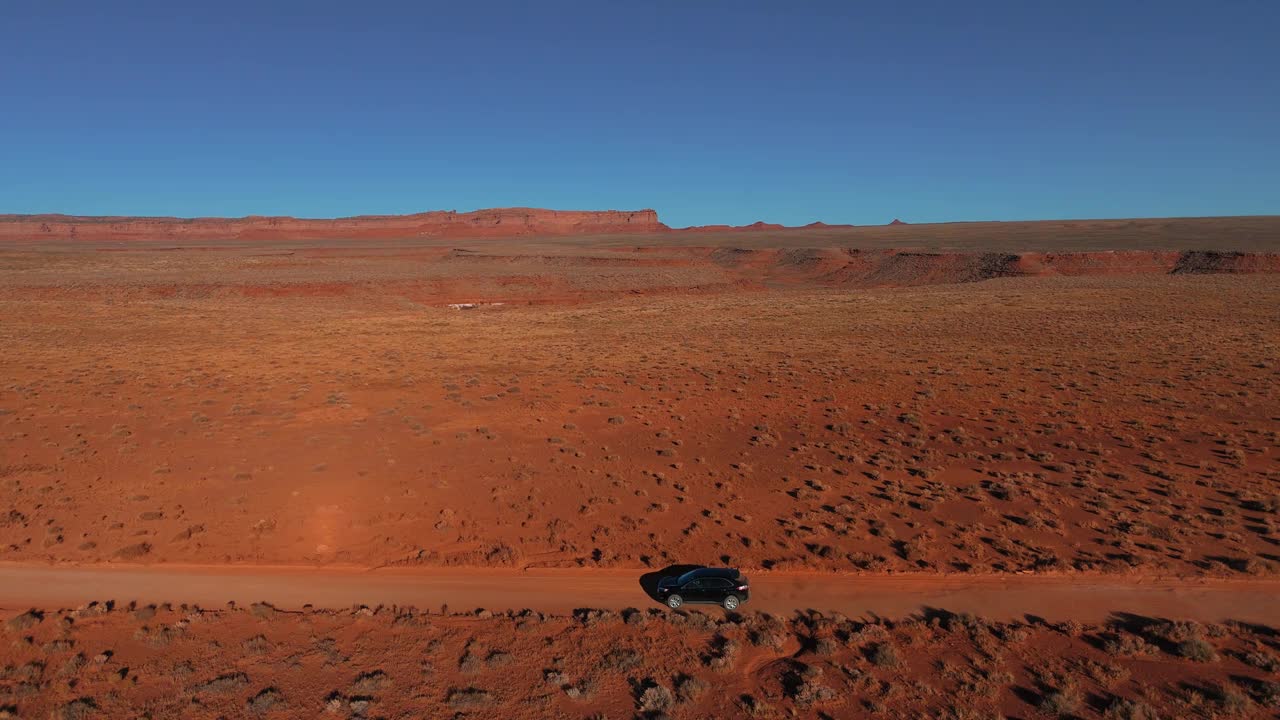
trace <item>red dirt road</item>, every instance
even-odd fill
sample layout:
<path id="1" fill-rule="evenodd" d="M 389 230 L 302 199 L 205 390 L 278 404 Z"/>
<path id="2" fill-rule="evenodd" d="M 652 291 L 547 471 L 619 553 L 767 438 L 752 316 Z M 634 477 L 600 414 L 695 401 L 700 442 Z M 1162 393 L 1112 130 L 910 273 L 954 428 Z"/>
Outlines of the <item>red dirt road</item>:
<path id="1" fill-rule="evenodd" d="M 527 609 L 562 614 L 581 607 L 616 609 L 653 606 L 639 583 L 646 570 L 604 569 L 380 569 L 374 570 L 291 567 L 102 566 L 88 567 L 5 564 L 0 565 L 0 606 L 7 609 L 73 607 L 93 601 L 191 603 L 213 608 L 231 601 L 238 603 L 267 602 L 281 608 L 395 605 L 434 609 L 446 603 L 453 611 Z M 1020 619 L 1029 614 L 1053 621 L 1101 622 L 1116 611 L 1213 622 L 1231 620 L 1280 626 L 1280 580 L 1039 575 L 970 576 L 948 575 L 827 575 L 807 573 L 761 573 L 752 577 L 753 599 L 745 609 L 784 613 L 806 609 L 837 611 L 852 617 L 876 616 L 902 618 L 929 608 L 971 613 L 995 620 Z"/>

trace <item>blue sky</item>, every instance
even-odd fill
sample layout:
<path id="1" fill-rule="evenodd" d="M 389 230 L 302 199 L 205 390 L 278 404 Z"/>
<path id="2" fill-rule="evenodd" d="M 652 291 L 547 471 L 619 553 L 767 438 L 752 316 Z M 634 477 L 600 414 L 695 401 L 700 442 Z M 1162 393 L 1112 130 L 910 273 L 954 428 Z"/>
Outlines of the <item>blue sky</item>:
<path id="1" fill-rule="evenodd" d="M 753 2 L 749 1 L 468 3 L 402 2 L 116 2 L 41 0 L 0 5 L 0 212 L 196 215 L 284 214 L 315 217 L 507 206 L 589 209 L 653 207 L 668 224 L 826 221 L 876 225 L 897 217 L 910 221 L 1280 213 L 1280 2 L 1039 2 Z"/>

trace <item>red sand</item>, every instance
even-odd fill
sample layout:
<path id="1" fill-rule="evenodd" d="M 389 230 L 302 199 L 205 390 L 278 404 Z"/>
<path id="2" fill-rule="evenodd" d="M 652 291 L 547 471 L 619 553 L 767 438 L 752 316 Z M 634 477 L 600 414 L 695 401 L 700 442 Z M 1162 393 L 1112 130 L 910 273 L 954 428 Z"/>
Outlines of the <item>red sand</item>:
<path id="1" fill-rule="evenodd" d="M 283 609 L 299 609 L 309 604 L 330 609 L 362 604 L 433 608 L 445 605 L 462 610 L 481 608 L 497 612 L 529 610 L 566 615 L 581 607 L 621 610 L 631 607 L 661 607 L 644 592 L 642 578 L 663 574 L 649 569 L 384 568 L 373 570 L 341 567 L 136 565 L 40 566 L 0 563 L 0 608 L 74 608 L 93 602 L 193 604 L 208 607 L 266 602 Z M 1239 621 L 1280 626 L 1280 579 L 1159 578 L 1099 577 L 1041 574 L 998 576 L 803 573 L 756 572 L 749 576 L 754 598 L 742 608 L 787 616 L 808 610 L 902 620 L 935 607 L 1001 621 L 1019 620 L 1029 613 L 1054 622 L 1102 623 L 1119 608 L 1140 608 L 1147 614 L 1207 622 Z"/>
<path id="2" fill-rule="evenodd" d="M 1235 218 L 616 233 L 619 215 L 534 216 L 485 225 L 516 237 L 351 236 L 315 242 L 252 220 L 247 239 L 212 223 L 208 237 L 135 243 L 110 237 L 160 237 L 183 224 L 86 223 L 108 239 L 8 236 L 0 256 L 0 443 L 0 582 L 5 603 L 70 604 L 101 594 L 217 603 L 264 593 L 284 604 L 463 602 L 567 612 L 571 603 L 648 607 L 635 575 L 683 562 L 738 565 L 756 577 L 757 606 L 789 617 L 628 613 L 428 615 L 401 608 L 349 613 L 159 609 L 8 613 L 0 665 L 0 716 L 313 717 L 330 711 L 346 717 L 750 716 L 861 717 L 1061 714 L 1117 717 L 1260 716 L 1276 698 L 1277 632 L 1267 626 L 1163 623 L 1151 615 L 1274 622 L 1279 529 L 1278 218 Z M 814 602 L 857 616 L 888 612 L 891 624 L 795 610 Z M 1017 620 L 998 624 L 952 615 L 956 610 Z M 395 568 L 351 580 L 350 566 Z M 332 570 L 272 570 L 271 564 L 333 566 Z M 1106 624 L 1044 623 L 1035 614 Z M 470 219 L 430 226 L 470 232 Z M 175 563 L 236 566 L 188 572 Z"/>

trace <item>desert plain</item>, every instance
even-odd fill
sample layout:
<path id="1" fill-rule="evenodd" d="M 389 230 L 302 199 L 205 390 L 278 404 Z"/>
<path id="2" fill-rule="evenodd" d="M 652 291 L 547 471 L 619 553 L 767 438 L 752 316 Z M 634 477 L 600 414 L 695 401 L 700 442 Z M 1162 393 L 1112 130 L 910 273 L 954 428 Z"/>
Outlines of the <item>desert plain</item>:
<path id="1" fill-rule="evenodd" d="M 0 606 L 0 717 L 937 717 L 1276 717 L 1280 695 L 1280 217 L 670 230 L 645 213 L 558 215 L 522 211 L 331 222 L 0 217 Z M 663 570 L 689 564 L 736 566 L 751 578 L 756 597 L 732 614 L 711 606 L 670 612 L 646 594 Z"/>

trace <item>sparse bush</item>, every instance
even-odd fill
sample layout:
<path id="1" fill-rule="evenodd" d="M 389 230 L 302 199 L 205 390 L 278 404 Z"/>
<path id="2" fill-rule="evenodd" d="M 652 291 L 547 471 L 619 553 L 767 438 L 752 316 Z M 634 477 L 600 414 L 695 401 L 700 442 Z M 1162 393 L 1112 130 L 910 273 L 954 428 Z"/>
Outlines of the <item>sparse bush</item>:
<path id="1" fill-rule="evenodd" d="M 200 693 L 205 692 L 219 694 L 224 694 L 238 691 L 248 686 L 250 679 L 243 673 L 227 673 L 192 688 L 193 692 Z"/>
<path id="2" fill-rule="evenodd" d="M 622 672 L 633 669 L 639 665 L 641 659 L 639 653 L 633 649 L 625 648 L 621 648 L 610 651 L 602 660 L 603 667 L 610 670 Z"/>
<path id="3" fill-rule="evenodd" d="M 1253 687 L 1253 692 L 1254 698 L 1261 706 L 1269 708 L 1280 708 L 1280 682 L 1268 680 L 1262 680 L 1255 683 Z"/>
<path id="4" fill-rule="evenodd" d="M 262 635 L 257 635 L 243 642 L 242 646 L 249 654 L 263 654 L 271 650 L 272 644 Z"/>
<path id="5" fill-rule="evenodd" d="M 78 653 L 68 659 L 59 672 L 62 677 L 75 677 L 88 662 L 82 653 Z"/>
<path id="6" fill-rule="evenodd" d="M 248 700 L 247 704 L 250 712 L 259 714 L 267 712 L 284 701 L 283 695 L 279 691 L 274 688 L 266 688 Z"/>
<path id="7" fill-rule="evenodd" d="M 471 708 L 486 705 L 493 701 L 492 693 L 473 687 L 459 689 L 453 689 L 449 691 L 446 700 L 450 706 L 456 709 Z"/>
<path id="8" fill-rule="evenodd" d="M 1062 688 L 1050 691 L 1045 694 L 1039 706 L 1042 711 L 1055 717 L 1067 717 L 1073 715 L 1081 708 L 1083 701 L 1079 689 L 1073 685 L 1069 685 Z"/>
<path id="9" fill-rule="evenodd" d="M 1199 662 L 1213 662 L 1217 660 L 1218 656 L 1213 645 L 1201 638 L 1192 638 L 1179 643 L 1174 650 L 1176 655 Z"/>
<path id="10" fill-rule="evenodd" d="M 838 698 L 837 694 L 832 688 L 819 684 L 813 679 L 809 679 L 796 687 L 791 697 L 797 705 L 806 706 L 817 703 L 829 702 Z"/>
<path id="11" fill-rule="evenodd" d="M 1260 650 L 1244 653 L 1240 658 L 1242 661 L 1251 666 L 1268 672 L 1275 673 L 1280 672 L 1280 658 L 1273 654 Z"/>
<path id="12" fill-rule="evenodd" d="M 509 665 L 514 661 L 514 657 L 509 653 L 498 651 L 494 651 L 489 654 L 485 660 L 486 665 L 491 668 L 496 668 Z"/>
<path id="13" fill-rule="evenodd" d="M 149 554 L 152 549 L 152 545 L 146 542 L 142 542 L 119 548 L 115 553 L 115 557 L 128 560 L 143 557 Z"/>
<path id="14" fill-rule="evenodd" d="M 29 610 L 10 619 L 6 624 L 9 630 L 16 632 L 24 631 L 42 622 L 44 615 L 42 612 L 35 610 Z"/>
<path id="15" fill-rule="evenodd" d="M 1259 512 L 1275 513 L 1280 512 L 1280 495 L 1272 495 L 1267 497 L 1263 497 L 1252 494 L 1243 494 L 1241 504 L 1244 509 Z"/>
<path id="16" fill-rule="evenodd" d="M 718 636 L 712 640 L 712 652 L 704 658 L 704 662 L 708 667 L 721 672 L 729 671 L 736 664 L 740 649 L 740 643 L 736 640 Z"/>
<path id="17" fill-rule="evenodd" d="M 1123 633 L 1107 639 L 1104 643 L 1103 648 L 1109 655 L 1126 657 L 1141 656 L 1152 654 L 1156 649 L 1152 645 L 1142 638 L 1131 634 Z"/>
<path id="18" fill-rule="evenodd" d="M 903 663 L 897 648 L 891 643 L 886 642 L 874 645 L 871 649 L 868 658 L 873 665 L 884 668 L 893 668 L 900 667 Z"/>
<path id="19" fill-rule="evenodd" d="M 274 620 L 278 611 L 270 604 L 263 602 L 252 603 L 250 610 L 251 614 L 257 618 L 268 621 Z"/>
<path id="20" fill-rule="evenodd" d="M 1103 716 L 1108 720 L 1159 720 L 1159 717 L 1153 708 L 1141 701 L 1124 698 L 1115 698 L 1107 708 Z"/>
<path id="21" fill-rule="evenodd" d="M 751 695 L 744 695 L 739 698 L 739 706 L 744 714 L 750 717 L 771 717 L 775 715 L 775 708 L 762 699 Z"/>
<path id="22" fill-rule="evenodd" d="M 814 654 L 821 656 L 830 656 L 836 654 L 840 649 L 840 645 L 836 642 L 834 638 L 828 637 L 823 637 L 816 640 L 813 650 Z"/>
<path id="23" fill-rule="evenodd" d="M 361 673 L 352 684 L 349 692 L 352 695 L 371 695 L 385 688 L 391 684 L 391 679 L 381 670 L 375 670 L 373 671 Z"/>
<path id="24" fill-rule="evenodd" d="M 1233 687 L 1219 684 L 1215 684 L 1205 688 L 1200 692 L 1216 705 L 1219 710 L 1229 716 L 1243 715 L 1252 709 L 1252 703 L 1249 698 Z"/>
<path id="25" fill-rule="evenodd" d="M 709 687 L 707 682 L 696 677 L 686 675 L 678 679 L 675 686 L 675 691 L 678 701 L 682 703 L 689 703 L 696 702 Z"/>
<path id="26" fill-rule="evenodd" d="M 84 720 L 91 717 L 97 713 L 97 706 L 95 702 L 92 698 L 79 698 L 68 703 L 56 711 L 53 716 L 57 720 Z"/>
<path id="27" fill-rule="evenodd" d="M 660 684 L 654 683 L 643 690 L 638 697 L 637 705 L 640 711 L 646 713 L 654 713 L 668 710 L 674 705 L 675 699 L 670 689 Z"/>

